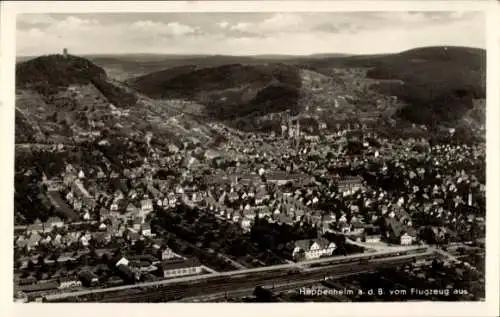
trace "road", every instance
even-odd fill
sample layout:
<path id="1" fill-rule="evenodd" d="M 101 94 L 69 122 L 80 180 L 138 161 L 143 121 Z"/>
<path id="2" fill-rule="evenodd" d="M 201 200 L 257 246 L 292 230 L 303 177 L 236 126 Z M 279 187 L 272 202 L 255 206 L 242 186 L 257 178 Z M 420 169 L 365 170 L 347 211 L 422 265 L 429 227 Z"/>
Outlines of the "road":
<path id="1" fill-rule="evenodd" d="M 239 263 L 224 255 L 225 254 L 218 253 L 217 256 L 229 262 L 235 267 L 242 270 L 246 270 L 248 268 L 243 265 Z"/>
<path id="2" fill-rule="evenodd" d="M 438 247 L 430 247 L 429 249 L 436 253 L 440 254 L 442 256 L 447 259 L 451 262 L 458 264 L 463 264 L 471 270 L 476 271 L 477 273 L 478 269 L 477 268 L 471 265 L 467 262 L 465 262 L 461 260 L 456 256 Z"/>
<path id="3" fill-rule="evenodd" d="M 206 275 L 211 278 L 199 279 L 185 279 L 176 283 L 149 285 L 148 289 L 140 288 L 118 289 L 105 292 L 87 292 L 81 295 L 79 300 L 68 294 L 64 296 L 56 295 L 47 297 L 47 301 L 58 302 L 73 302 L 77 301 L 96 302 L 163 302 L 199 296 L 204 296 L 222 293 L 241 292 L 241 290 L 252 289 L 257 285 L 281 287 L 285 285 L 295 286 L 321 280 L 326 276 L 339 277 L 373 271 L 383 267 L 395 267 L 418 259 L 431 257 L 435 254 L 429 250 L 422 253 L 388 257 L 362 262 L 353 263 L 351 262 L 320 267 L 303 271 L 291 272 L 285 269 L 277 270 L 260 271 L 246 274 L 242 273 L 230 275 L 223 273 Z"/>

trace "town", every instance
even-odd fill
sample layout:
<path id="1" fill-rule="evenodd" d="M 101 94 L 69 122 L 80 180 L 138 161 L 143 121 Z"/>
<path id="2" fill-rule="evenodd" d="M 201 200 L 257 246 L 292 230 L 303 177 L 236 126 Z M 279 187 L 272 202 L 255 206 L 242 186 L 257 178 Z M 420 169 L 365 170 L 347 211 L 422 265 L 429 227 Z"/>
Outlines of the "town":
<path id="1" fill-rule="evenodd" d="M 91 139 L 80 140 L 74 145 L 86 159 L 73 159 L 63 145 L 41 150 L 38 164 L 21 164 L 16 173 L 16 187 L 37 195 L 25 197 L 25 206 L 17 206 L 14 243 L 15 293 L 19 301 L 41 300 L 46 295 L 166 280 L 176 278 L 297 263 L 409 246 L 430 245 L 447 250 L 461 258 L 456 267 L 480 268 L 483 264 L 475 249 L 484 250 L 485 218 L 485 143 L 457 142 L 452 130 L 446 131 L 448 142 L 430 142 L 422 137 L 388 137 L 363 124 L 339 123 L 328 129 L 323 122 L 317 126 L 318 133 L 312 133 L 301 126 L 301 118 L 293 118 L 287 113 L 283 117 L 280 129 L 270 134 L 241 132 L 218 123 L 211 123 L 211 128 L 219 132 L 227 141 L 215 146 L 207 146 L 194 141 L 181 144 L 157 145 L 154 134 L 149 132 L 141 143 L 140 139 L 119 140 L 114 142 L 95 142 Z"/>

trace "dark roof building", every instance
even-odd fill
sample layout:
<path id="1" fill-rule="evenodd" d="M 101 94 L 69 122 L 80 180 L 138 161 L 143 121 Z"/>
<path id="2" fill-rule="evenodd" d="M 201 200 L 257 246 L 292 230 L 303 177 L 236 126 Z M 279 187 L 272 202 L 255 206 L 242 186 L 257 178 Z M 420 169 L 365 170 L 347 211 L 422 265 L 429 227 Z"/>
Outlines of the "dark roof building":
<path id="1" fill-rule="evenodd" d="M 197 267 L 201 266 L 201 263 L 195 258 L 190 258 L 186 259 L 180 258 L 171 258 L 173 259 L 169 259 L 162 261 L 161 266 L 164 270 L 180 269 L 185 268 Z"/>

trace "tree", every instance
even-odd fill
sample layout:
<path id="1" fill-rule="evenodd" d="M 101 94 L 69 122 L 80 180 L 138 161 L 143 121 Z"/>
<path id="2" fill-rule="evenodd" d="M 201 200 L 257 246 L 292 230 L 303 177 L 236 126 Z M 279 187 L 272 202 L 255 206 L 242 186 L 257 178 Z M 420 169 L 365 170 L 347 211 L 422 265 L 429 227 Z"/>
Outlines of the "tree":
<path id="1" fill-rule="evenodd" d="M 138 254 L 143 254 L 146 246 L 144 241 L 142 240 L 138 240 L 134 245 L 134 251 Z"/>
<path id="2" fill-rule="evenodd" d="M 257 286 L 254 291 L 253 294 L 256 298 L 256 301 L 261 302 L 269 302 L 273 301 L 273 295 L 271 291 L 260 286 Z"/>
<path id="3" fill-rule="evenodd" d="M 306 259 L 305 251 L 302 249 L 300 249 L 297 254 L 296 257 L 296 261 L 302 261 Z"/>

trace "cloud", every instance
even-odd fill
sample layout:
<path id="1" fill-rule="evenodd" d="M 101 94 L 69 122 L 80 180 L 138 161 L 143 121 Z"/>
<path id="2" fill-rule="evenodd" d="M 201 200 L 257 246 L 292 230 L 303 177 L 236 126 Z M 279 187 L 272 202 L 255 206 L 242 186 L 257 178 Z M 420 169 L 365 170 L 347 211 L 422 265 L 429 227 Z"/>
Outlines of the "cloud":
<path id="1" fill-rule="evenodd" d="M 281 30 L 289 28 L 295 28 L 299 26 L 303 23 L 303 19 L 299 15 L 295 14 L 286 14 L 280 13 L 275 15 L 270 18 L 265 20 L 258 26 L 260 30 L 267 31 L 272 31 Z"/>
<path id="2" fill-rule="evenodd" d="M 134 31 L 144 32 L 153 35 L 178 36 L 190 34 L 195 33 L 196 29 L 190 26 L 178 23 L 179 22 L 168 22 L 170 23 L 157 22 L 149 20 L 142 20 L 134 23 L 130 25 L 130 29 Z"/>
<path id="3" fill-rule="evenodd" d="M 174 54 L 232 54 L 236 55 L 263 54 L 364 53 L 394 52 L 420 46 L 439 45 L 456 45 L 485 47 L 484 15 L 480 14 L 445 12 L 432 16 L 427 12 L 410 13 L 406 12 L 343 12 L 341 13 L 296 13 L 256 14 L 252 13 L 226 14 L 198 13 L 174 15 L 170 14 L 88 14 L 54 15 L 39 17 L 23 15 L 20 20 L 34 22 L 17 28 L 17 53 L 23 55 L 36 55 L 60 52 L 66 46 L 73 54 L 103 54 L 144 52 Z M 33 21 L 46 21 L 44 25 Z"/>
<path id="4" fill-rule="evenodd" d="M 47 14 L 20 14 L 18 15 L 17 16 L 17 22 L 26 25 L 48 25 L 53 24 L 58 22 L 58 20 L 54 19 L 54 18 Z"/>
<path id="5" fill-rule="evenodd" d="M 240 22 L 235 25 L 231 26 L 231 30 L 243 31 L 247 31 L 251 28 L 252 24 L 251 23 L 241 22 Z"/>
<path id="6" fill-rule="evenodd" d="M 218 23 L 217 22 L 217 26 L 222 29 L 226 29 L 229 25 L 230 24 L 226 21 L 222 21 Z"/>
<path id="7" fill-rule="evenodd" d="M 86 27 L 97 26 L 100 24 L 98 20 L 94 19 L 84 19 L 72 16 L 70 16 L 65 19 L 56 23 L 55 27 L 57 28 L 64 29 L 74 29 L 79 30 Z"/>
<path id="8" fill-rule="evenodd" d="M 327 33 L 353 33 L 361 29 L 359 26 L 353 23 L 343 22 L 340 23 L 323 23 L 316 25 L 312 28 L 314 32 L 315 31 Z"/>
<path id="9" fill-rule="evenodd" d="M 436 11 L 420 12 L 410 11 L 407 16 L 411 16 L 415 19 L 420 20 L 432 20 L 436 21 L 443 20 L 453 20 L 465 18 L 469 17 L 474 14 L 474 12 L 460 11 Z"/>
<path id="10" fill-rule="evenodd" d="M 280 32 L 286 32 L 297 31 L 299 26 L 304 22 L 300 16 L 301 15 L 294 14 L 282 13 L 278 13 L 269 18 L 262 21 L 253 23 L 247 22 L 240 22 L 230 27 L 232 31 L 233 30 L 251 34 L 264 35 L 271 33 Z"/>

